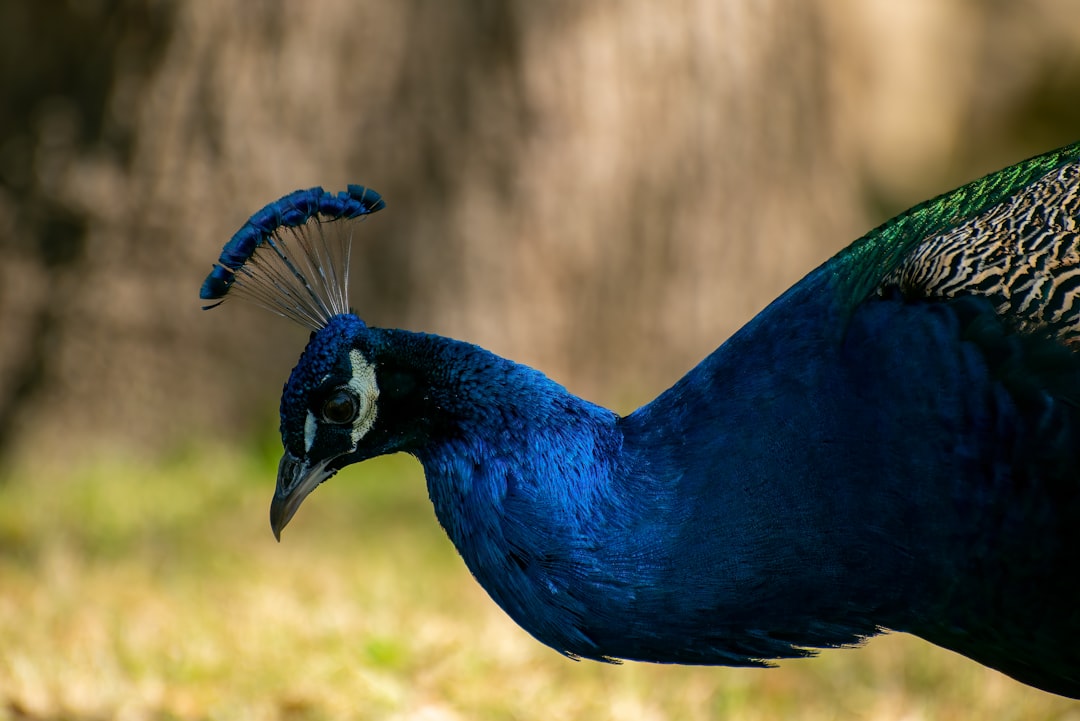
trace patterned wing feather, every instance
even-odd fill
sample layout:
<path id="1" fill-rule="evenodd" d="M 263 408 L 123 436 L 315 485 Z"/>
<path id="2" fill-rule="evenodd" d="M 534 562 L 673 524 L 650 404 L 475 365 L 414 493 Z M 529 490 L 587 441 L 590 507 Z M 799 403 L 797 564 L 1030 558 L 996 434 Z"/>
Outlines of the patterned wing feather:
<path id="1" fill-rule="evenodd" d="M 1074 161 L 1052 171 L 1015 194 L 948 231 L 922 240 L 882 282 L 881 287 L 897 286 L 905 296 L 948 298 L 971 294 L 987 296 L 995 303 L 999 315 L 1021 332 L 1048 331 L 1069 345 L 1080 345 L 1080 162 Z"/>
<path id="2" fill-rule="evenodd" d="M 1047 332 L 1069 346 L 1080 346 L 1080 142 L 999 171 L 916 207 L 866 235 L 838 256 L 837 271 L 852 303 L 895 287 L 906 297 L 949 298 L 975 294 L 990 298 L 1005 321 L 1020 332 Z"/>

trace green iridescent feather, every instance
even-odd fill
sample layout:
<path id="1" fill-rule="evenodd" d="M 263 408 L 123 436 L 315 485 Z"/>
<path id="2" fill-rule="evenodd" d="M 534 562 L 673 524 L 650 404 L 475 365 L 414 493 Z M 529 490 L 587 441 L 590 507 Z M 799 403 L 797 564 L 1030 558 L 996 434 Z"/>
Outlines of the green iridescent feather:
<path id="1" fill-rule="evenodd" d="M 853 307 L 877 291 L 884 280 L 894 274 L 920 245 L 957 227 L 989 211 L 1021 193 L 1049 174 L 1062 168 L 1080 162 L 1080 142 L 1027 160 L 981 178 L 959 188 L 917 205 L 871 231 L 842 251 L 830 263 L 830 268 L 841 290 L 840 297 L 849 307 Z"/>

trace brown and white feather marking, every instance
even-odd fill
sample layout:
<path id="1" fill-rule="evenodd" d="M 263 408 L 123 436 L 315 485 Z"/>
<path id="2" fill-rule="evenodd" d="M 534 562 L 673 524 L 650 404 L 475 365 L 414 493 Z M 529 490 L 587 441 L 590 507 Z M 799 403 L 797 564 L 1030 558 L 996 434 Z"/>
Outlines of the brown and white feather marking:
<path id="1" fill-rule="evenodd" d="M 998 313 L 1021 332 L 1048 331 L 1066 345 L 1080 347 L 1080 163 L 1073 162 L 1056 169 L 997 205 L 944 233 L 924 239 L 878 287 L 897 287 L 907 297 L 950 298 L 970 294 L 988 296 L 996 305 Z"/>

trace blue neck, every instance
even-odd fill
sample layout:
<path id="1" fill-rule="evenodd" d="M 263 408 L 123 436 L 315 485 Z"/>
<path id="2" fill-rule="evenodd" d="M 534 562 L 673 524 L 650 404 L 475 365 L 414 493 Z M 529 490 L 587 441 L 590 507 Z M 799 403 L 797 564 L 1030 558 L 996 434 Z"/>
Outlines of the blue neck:
<path id="1" fill-rule="evenodd" d="M 880 543 L 877 538 L 851 540 L 861 509 L 856 499 L 835 497 L 829 507 L 804 502 L 828 479 L 771 463 L 779 436 L 760 430 L 781 424 L 791 409 L 779 405 L 784 383 L 813 381 L 769 378 L 759 350 L 748 356 L 737 336 L 660 398 L 625 419 L 573 395 L 538 372 L 466 344 L 438 338 L 446 404 L 458 418 L 453 431 L 414 452 L 423 464 L 436 514 L 477 580 L 520 625 L 544 642 L 568 654 L 706 663 L 750 664 L 751 658 L 802 655 L 791 644 L 840 645 L 874 632 L 883 610 L 882 584 L 867 581 L 879 560 L 869 552 Z M 781 334 L 769 332 L 775 326 L 749 326 L 750 344 L 768 353 L 791 347 L 791 325 Z M 816 328 L 801 321 L 805 345 L 828 345 Z M 876 599 L 860 598 L 857 588 L 874 588 Z M 693 583 L 700 592 L 675 594 Z M 692 530 L 710 528 L 708 538 Z"/>
<path id="2" fill-rule="evenodd" d="M 414 451 L 423 466 L 436 515 L 477 580 L 516 621 L 540 639 L 560 649 L 588 647 L 589 643 L 556 619 L 555 607 L 567 608 L 584 580 L 618 570 L 603 568 L 603 561 L 593 555 L 597 528 L 608 523 L 610 497 L 607 490 L 620 475 L 615 463 L 620 456 L 621 436 L 614 413 L 572 395 L 540 373 L 464 343 L 439 338 L 445 345 L 438 360 L 450 385 L 440 388 L 441 406 L 457 418 L 451 432 Z"/>
<path id="3" fill-rule="evenodd" d="M 424 465 L 436 514 L 478 581 L 517 622 L 543 642 L 570 655 L 738 665 L 806 653 L 801 647 L 847 645 L 884 627 L 910 631 L 1001 667 L 998 649 L 968 648 L 961 637 L 977 615 L 968 608 L 996 584 L 1016 582 L 972 570 L 971 558 L 1023 554 L 1036 538 L 990 533 L 1007 514 L 1052 513 L 1015 502 L 1008 474 L 987 475 L 987 464 L 1006 468 L 1023 437 L 1040 432 L 1000 388 L 981 350 L 960 338 L 958 309 L 950 304 L 912 304 L 889 298 L 867 301 L 851 313 L 835 302 L 834 282 L 825 267 L 778 300 L 659 398 L 625 418 L 575 397 L 542 375 L 467 344 L 429 336 L 428 365 L 438 368 L 435 404 L 450 418 L 414 452 Z M 963 418 L 1003 418 L 996 436 L 963 422 Z M 940 453 L 941 438 L 951 439 L 947 454 Z M 1009 618 L 990 615 L 984 625 Z"/>

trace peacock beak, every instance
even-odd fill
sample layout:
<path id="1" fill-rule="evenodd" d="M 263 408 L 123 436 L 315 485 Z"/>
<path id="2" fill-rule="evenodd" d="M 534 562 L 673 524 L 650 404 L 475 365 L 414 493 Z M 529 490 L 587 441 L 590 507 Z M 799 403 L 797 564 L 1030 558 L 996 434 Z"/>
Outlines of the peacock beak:
<path id="1" fill-rule="evenodd" d="M 276 539 L 280 541 L 281 532 L 299 508 L 305 498 L 320 484 L 334 474 L 326 469 L 330 460 L 324 460 L 312 465 L 307 459 L 299 459 L 286 451 L 279 464 L 276 489 L 270 508 L 270 524 Z"/>

